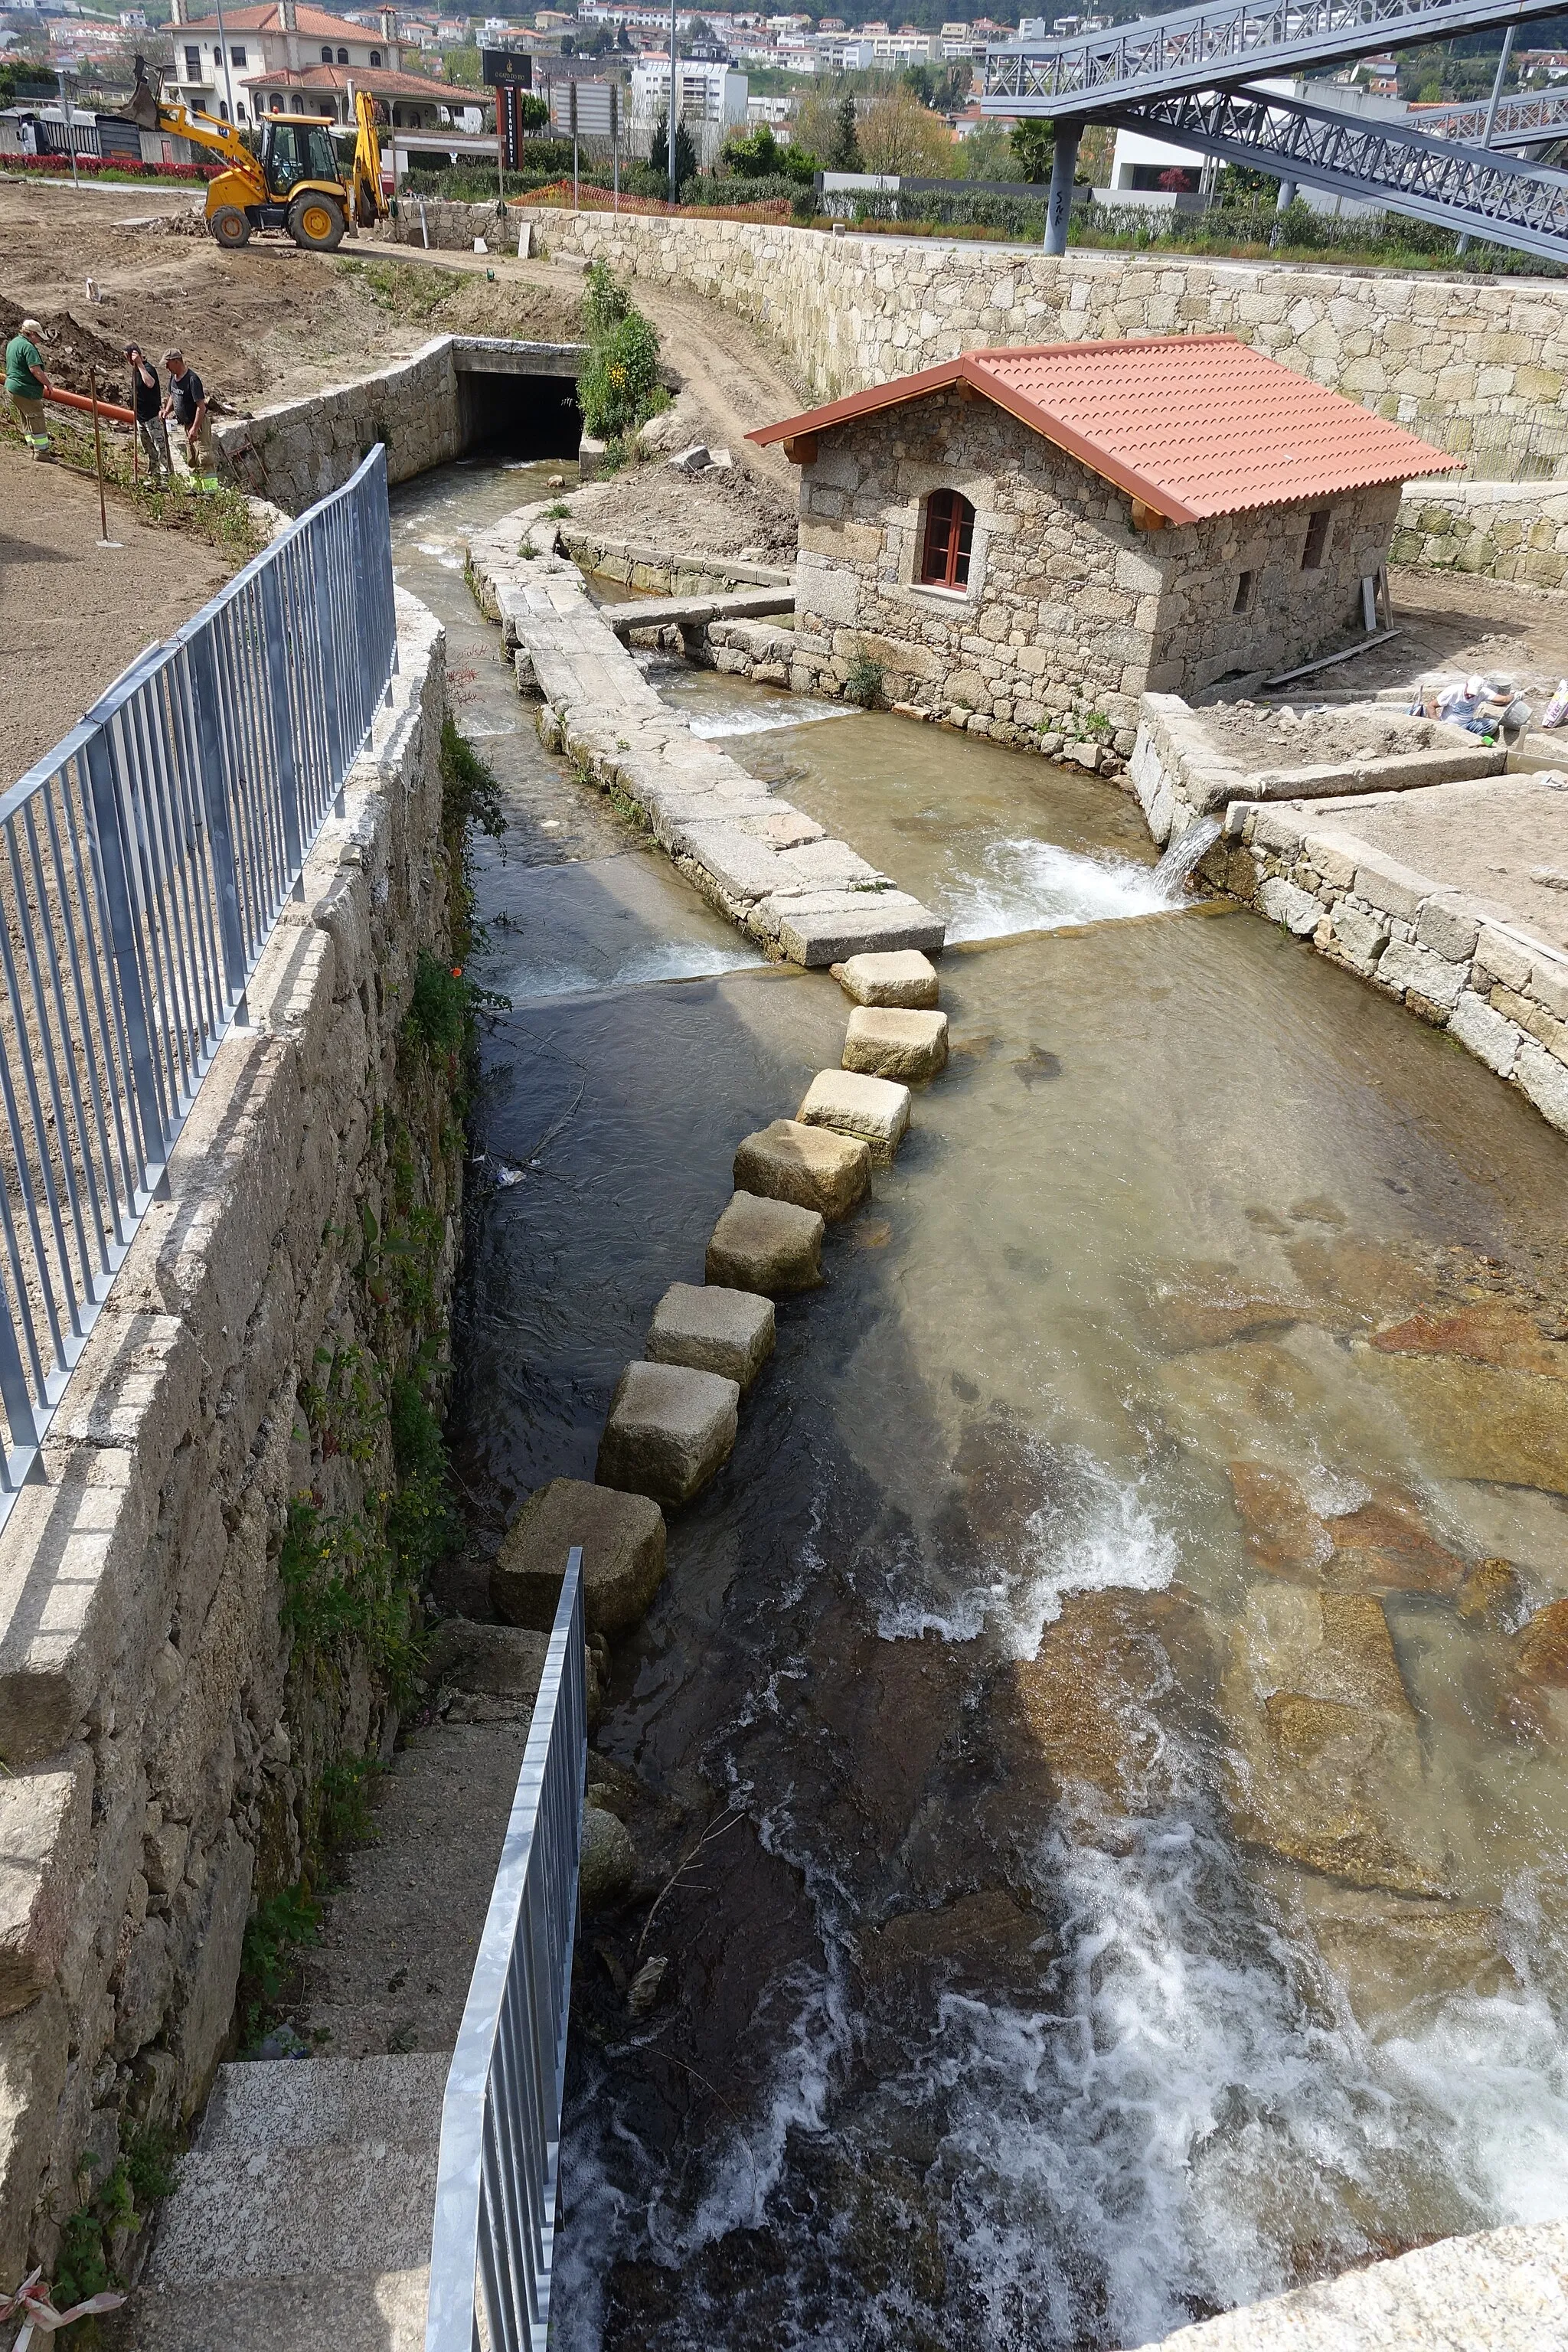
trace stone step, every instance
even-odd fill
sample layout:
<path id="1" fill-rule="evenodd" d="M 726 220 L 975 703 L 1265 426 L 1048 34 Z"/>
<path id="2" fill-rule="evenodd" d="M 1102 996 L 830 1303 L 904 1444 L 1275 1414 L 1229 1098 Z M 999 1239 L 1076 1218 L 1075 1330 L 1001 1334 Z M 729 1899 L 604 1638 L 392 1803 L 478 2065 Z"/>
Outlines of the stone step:
<path id="1" fill-rule="evenodd" d="M 248 2279 L 340 2275 L 363 2277 L 416 2270 L 428 2262 L 437 2163 L 437 2145 L 411 2149 L 368 2135 L 355 2150 L 338 2141 L 322 2147 L 195 2148 L 183 2160 L 176 2189 L 163 2208 L 146 2273 L 150 2281 L 186 2285 Z"/>
<path id="2" fill-rule="evenodd" d="M 299 2276 L 235 2280 L 216 2292 L 212 2284 L 149 2283 L 110 2325 L 113 2352 L 424 2352 L 429 2267 L 423 2263 L 415 2268 L 370 2275 Z"/>
<path id="3" fill-rule="evenodd" d="M 702 594 L 641 597 L 601 607 L 602 615 L 617 636 L 666 625 L 701 626 L 716 621 L 758 619 L 795 611 L 795 593 L 793 581 L 784 587 L 762 587 Z"/>
<path id="4" fill-rule="evenodd" d="M 196 2142 L 202 2154 L 241 2153 L 378 2143 L 414 2150 L 436 2146 L 449 2059 L 441 2052 L 352 2060 L 320 2059 L 227 2063 L 220 2069 Z"/>

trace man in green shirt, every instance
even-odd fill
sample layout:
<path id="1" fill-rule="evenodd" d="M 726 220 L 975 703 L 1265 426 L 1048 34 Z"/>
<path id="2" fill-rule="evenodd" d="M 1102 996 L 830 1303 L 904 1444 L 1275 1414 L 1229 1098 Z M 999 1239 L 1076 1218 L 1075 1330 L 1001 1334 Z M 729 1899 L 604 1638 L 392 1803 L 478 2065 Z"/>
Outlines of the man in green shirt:
<path id="1" fill-rule="evenodd" d="M 24 319 L 19 331 L 7 343 L 5 354 L 5 387 L 34 459 L 47 461 L 51 456 L 45 416 L 44 397 L 48 383 L 36 341 L 44 332 L 38 320 Z"/>

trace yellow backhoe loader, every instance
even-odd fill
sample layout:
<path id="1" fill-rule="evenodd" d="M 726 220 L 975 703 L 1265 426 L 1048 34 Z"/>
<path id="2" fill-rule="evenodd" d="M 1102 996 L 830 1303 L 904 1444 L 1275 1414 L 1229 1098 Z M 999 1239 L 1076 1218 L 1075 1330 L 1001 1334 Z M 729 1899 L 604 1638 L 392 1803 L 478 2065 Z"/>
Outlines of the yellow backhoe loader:
<path id="1" fill-rule="evenodd" d="M 258 124 L 258 151 L 253 152 L 232 124 L 159 100 L 148 80 L 145 61 L 139 56 L 129 115 L 140 127 L 188 141 L 221 158 L 226 168 L 208 184 L 205 204 L 206 226 L 220 246 L 235 250 L 246 245 L 255 230 L 283 229 L 304 249 L 335 251 L 350 226 L 367 229 L 387 217 L 374 100 L 364 91 L 355 95 L 356 142 L 353 161 L 345 175 L 331 137 L 338 126 L 329 118 L 267 114 Z"/>

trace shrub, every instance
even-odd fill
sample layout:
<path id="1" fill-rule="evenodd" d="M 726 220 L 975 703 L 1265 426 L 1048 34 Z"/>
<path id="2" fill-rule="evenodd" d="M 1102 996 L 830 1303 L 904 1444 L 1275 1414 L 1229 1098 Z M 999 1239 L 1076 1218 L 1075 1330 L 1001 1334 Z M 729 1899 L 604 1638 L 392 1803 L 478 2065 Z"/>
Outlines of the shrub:
<path id="1" fill-rule="evenodd" d="M 650 322 L 633 308 L 595 344 L 588 362 L 578 382 L 578 396 L 585 428 L 591 435 L 605 440 L 630 438 L 651 412 L 659 388 L 658 375 L 658 339 Z"/>
<path id="2" fill-rule="evenodd" d="M 606 337 L 632 313 L 633 306 L 629 292 L 615 277 L 607 263 L 599 258 L 591 264 L 584 275 L 584 316 L 590 341 L 596 343 Z"/>
<path id="3" fill-rule="evenodd" d="M 844 686 L 846 698 L 864 708 L 873 707 L 882 695 L 884 684 L 884 668 L 868 655 L 864 646 L 859 646 L 851 660 Z"/>

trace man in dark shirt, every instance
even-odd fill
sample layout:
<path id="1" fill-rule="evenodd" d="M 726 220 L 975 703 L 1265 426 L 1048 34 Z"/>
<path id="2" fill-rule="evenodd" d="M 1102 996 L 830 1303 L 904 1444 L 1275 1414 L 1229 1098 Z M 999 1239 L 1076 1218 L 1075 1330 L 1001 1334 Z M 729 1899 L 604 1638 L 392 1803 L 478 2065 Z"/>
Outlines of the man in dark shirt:
<path id="1" fill-rule="evenodd" d="M 162 414 L 180 426 L 184 436 L 187 460 L 194 478 L 201 488 L 216 487 L 211 444 L 207 397 L 200 377 L 188 365 L 178 349 L 165 352 L 163 363 L 168 374 L 168 393 Z"/>
<path id="2" fill-rule="evenodd" d="M 125 349 L 131 370 L 131 404 L 135 418 L 139 440 L 148 465 L 150 478 L 154 488 L 167 487 L 172 481 L 173 472 L 166 429 L 162 414 L 162 394 L 157 373 L 136 344 Z"/>

